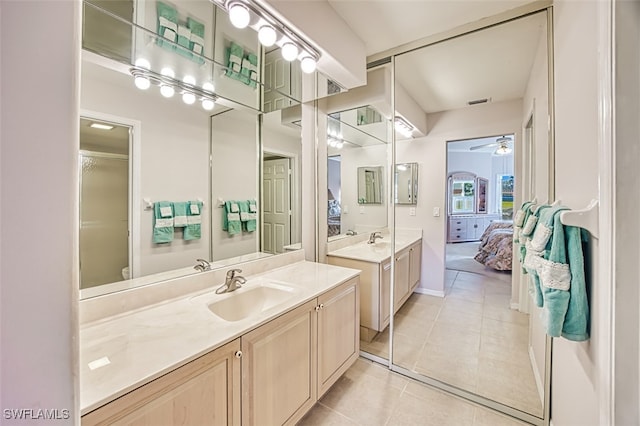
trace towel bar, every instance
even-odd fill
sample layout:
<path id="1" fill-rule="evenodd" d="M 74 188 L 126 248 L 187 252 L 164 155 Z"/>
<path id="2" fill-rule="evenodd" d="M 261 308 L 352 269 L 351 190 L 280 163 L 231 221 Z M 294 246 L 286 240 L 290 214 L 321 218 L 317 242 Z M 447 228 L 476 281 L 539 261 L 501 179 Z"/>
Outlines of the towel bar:
<path id="1" fill-rule="evenodd" d="M 143 206 L 144 210 L 153 210 L 154 206 L 154 202 L 149 198 L 143 198 Z M 201 198 L 196 198 L 196 201 L 200 202 L 204 208 L 205 204 L 205 203 L 203 199 Z"/>
<path id="2" fill-rule="evenodd" d="M 594 199 L 589 204 L 585 209 L 579 210 L 570 210 L 561 212 L 560 221 L 565 225 L 579 227 L 585 229 L 591 234 L 593 238 L 599 239 L 598 225 L 599 215 L 599 201 Z"/>

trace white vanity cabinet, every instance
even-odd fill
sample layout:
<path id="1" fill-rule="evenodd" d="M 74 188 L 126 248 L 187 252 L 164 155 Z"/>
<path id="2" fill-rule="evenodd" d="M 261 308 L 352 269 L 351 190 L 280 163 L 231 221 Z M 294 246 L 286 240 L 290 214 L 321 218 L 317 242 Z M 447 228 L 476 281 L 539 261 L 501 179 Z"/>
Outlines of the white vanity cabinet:
<path id="1" fill-rule="evenodd" d="M 370 342 L 378 332 L 383 331 L 389 323 L 390 306 L 391 258 L 387 257 L 378 260 L 368 257 L 357 258 L 351 250 L 344 258 L 339 251 L 327 253 L 327 260 L 329 264 L 361 270 L 360 279 L 360 339 Z M 406 302 L 419 283 L 420 279 L 422 239 L 419 239 L 395 253 L 395 269 L 394 314 Z"/>
<path id="2" fill-rule="evenodd" d="M 102 425 L 134 425 L 138 426 L 185 425 L 240 425 L 240 385 L 241 381 L 240 370 L 241 361 L 240 354 L 240 339 L 237 339 L 179 368 L 168 373 L 145 385 L 128 393 L 106 405 L 83 416 L 81 422 L 83 426 Z"/>
<path id="3" fill-rule="evenodd" d="M 355 361 L 359 354 L 359 308 L 358 279 L 355 278 L 305 304 L 242 336 L 242 425 L 272 425 L 295 424 Z"/>

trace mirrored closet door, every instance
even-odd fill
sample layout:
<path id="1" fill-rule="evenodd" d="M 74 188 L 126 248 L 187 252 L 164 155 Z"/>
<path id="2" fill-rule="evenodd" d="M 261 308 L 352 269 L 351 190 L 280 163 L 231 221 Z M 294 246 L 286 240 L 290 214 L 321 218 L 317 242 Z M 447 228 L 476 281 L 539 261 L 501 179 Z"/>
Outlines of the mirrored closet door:
<path id="1" fill-rule="evenodd" d="M 418 163 L 416 204 L 395 203 L 394 305 L 396 312 L 392 322 L 392 368 L 418 379 L 540 425 L 545 414 L 547 363 L 547 338 L 541 330 L 540 311 L 528 300 L 528 276 L 521 274 L 518 253 L 513 252 L 511 215 L 502 212 L 519 206 L 525 197 L 548 198 L 551 140 L 547 125 L 549 98 L 549 76 L 547 12 L 541 11 L 394 56 L 394 111 L 412 130 L 403 132 L 396 125 L 395 146 L 396 164 Z M 448 242 L 449 229 L 456 220 L 462 225 L 481 227 L 462 242 Z M 459 162 L 472 178 L 451 183 L 447 160 Z M 447 154 L 448 142 L 472 139 L 487 138 L 454 154 Z M 502 198 L 501 178 L 511 174 L 511 198 L 506 206 Z M 478 262 L 483 253 L 489 256 L 502 256 L 500 269 Z M 447 249 L 468 257 L 467 262 L 449 263 L 445 261 Z M 513 157 L 513 168 L 507 175 L 501 167 L 505 157 L 505 150 Z M 490 246 L 493 228 L 499 229 L 501 252 Z M 412 245 L 412 231 L 421 236 L 420 244 Z M 456 191 L 457 203 L 451 204 L 450 191 Z"/>

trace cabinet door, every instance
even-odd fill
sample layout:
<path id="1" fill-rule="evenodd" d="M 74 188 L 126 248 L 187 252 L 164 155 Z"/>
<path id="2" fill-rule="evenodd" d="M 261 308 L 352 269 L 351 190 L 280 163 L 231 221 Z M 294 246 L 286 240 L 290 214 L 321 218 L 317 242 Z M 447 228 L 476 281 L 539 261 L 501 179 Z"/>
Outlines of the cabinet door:
<path id="1" fill-rule="evenodd" d="M 415 244 L 410 248 L 409 271 L 409 280 L 411 291 L 413 291 L 418 285 L 420 281 L 421 273 L 421 256 L 422 240 Z"/>
<path id="2" fill-rule="evenodd" d="M 158 426 L 189 425 L 193 426 L 208 425 L 240 425 L 240 360 L 237 356 L 240 348 L 240 339 L 236 340 L 165 375 L 82 417 L 81 425 L 119 425 Z"/>
<path id="3" fill-rule="evenodd" d="M 484 230 L 484 218 L 476 218 L 471 220 L 468 229 L 468 238 L 471 240 L 479 240 Z"/>
<path id="4" fill-rule="evenodd" d="M 391 269 L 391 265 L 390 261 L 385 261 L 380 266 L 380 294 L 379 301 L 380 323 L 378 326 L 377 331 L 383 331 L 390 319 L 390 297 Z"/>
<path id="5" fill-rule="evenodd" d="M 395 279 L 394 281 L 395 285 L 394 290 L 394 303 L 395 311 L 397 311 L 408 296 L 410 288 L 409 281 L 409 265 L 410 253 L 407 248 L 396 255 L 396 261 L 394 275 Z"/>
<path id="6" fill-rule="evenodd" d="M 317 317 L 316 311 L 317 301 L 315 299 L 248 333 L 241 337 L 242 357 L 242 425 L 272 425 L 293 424 L 303 416 L 316 402 L 317 382 Z"/>
<path id="7" fill-rule="evenodd" d="M 353 363 L 359 355 L 359 287 L 358 278 L 354 278 L 318 298 L 319 305 L 318 316 L 318 397 L 319 399 Z"/>

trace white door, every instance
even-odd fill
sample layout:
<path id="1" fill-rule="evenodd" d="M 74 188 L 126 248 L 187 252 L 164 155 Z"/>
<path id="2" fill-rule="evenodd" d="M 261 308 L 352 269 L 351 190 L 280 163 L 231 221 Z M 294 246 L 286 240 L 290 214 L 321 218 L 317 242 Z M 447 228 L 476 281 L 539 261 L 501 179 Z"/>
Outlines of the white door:
<path id="1" fill-rule="evenodd" d="M 263 243 L 262 251 L 269 253 L 280 253 L 284 252 L 284 246 L 291 244 L 291 226 L 290 161 L 287 157 L 283 159 L 265 160 L 263 164 Z"/>

